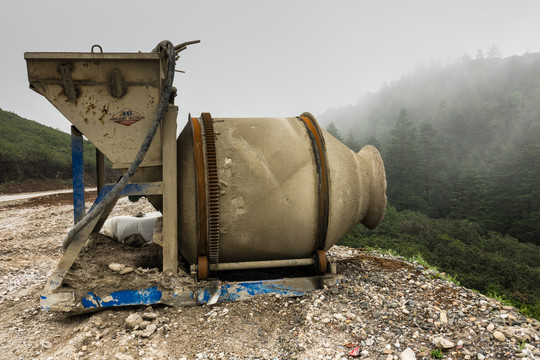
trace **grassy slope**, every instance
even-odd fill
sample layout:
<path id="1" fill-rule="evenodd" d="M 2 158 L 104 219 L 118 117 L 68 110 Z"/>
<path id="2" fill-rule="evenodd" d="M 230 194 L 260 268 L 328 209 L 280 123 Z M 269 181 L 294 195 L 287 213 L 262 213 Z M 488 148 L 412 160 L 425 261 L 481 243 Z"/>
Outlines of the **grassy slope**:
<path id="1" fill-rule="evenodd" d="M 21 117 L 13 113 L 0 109 L 0 184 L 27 183 L 46 180 L 52 180 L 64 183 L 71 178 L 71 142 L 69 134 Z M 95 147 L 85 140 L 84 149 L 84 163 L 88 181 L 93 181 L 95 170 Z"/>

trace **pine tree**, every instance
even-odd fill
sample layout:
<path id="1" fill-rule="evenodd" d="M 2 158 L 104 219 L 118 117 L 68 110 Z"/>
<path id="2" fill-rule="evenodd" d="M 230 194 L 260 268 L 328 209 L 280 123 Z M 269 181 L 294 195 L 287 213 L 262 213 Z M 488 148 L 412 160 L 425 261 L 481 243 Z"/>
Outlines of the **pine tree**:
<path id="1" fill-rule="evenodd" d="M 484 58 L 484 56 L 481 48 L 480 47 L 477 51 L 476 56 L 476 60 L 483 60 Z"/>
<path id="2" fill-rule="evenodd" d="M 419 180 L 420 176 L 419 169 L 420 162 L 416 140 L 416 131 L 409 119 L 405 109 L 402 108 L 390 132 L 390 139 L 384 158 L 386 165 L 388 188 L 387 192 L 390 202 L 399 210 L 407 209 L 416 210 L 421 210 L 425 208 L 425 203 L 422 198 L 422 191 L 419 185 Z"/>
<path id="3" fill-rule="evenodd" d="M 501 57 L 501 53 L 499 49 L 496 45 L 491 45 L 491 46 L 487 52 L 487 57 L 490 58 L 499 58 Z"/>
<path id="4" fill-rule="evenodd" d="M 353 134 L 351 130 L 349 130 L 349 131 L 346 138 L 344 143 L 352 150 L 355 152 L 361 151 L 360 150 L 362 146 L 360 142 L 358 140 Z"/>
<path id="5" fill-rule="evenodd" d="M 485 216 L 486 182 L 478 173 L 472 169 L 469 169 L 461 174 L 455 186 L 452 198 L 451 217 L 458 219 L 465 219 L 475 221 L 481 221 Z"/>
<path id="6" fill-rule="evenodd" d="M 335 125 L 334 122 L 332 122 L 327 126 L 326 131 L 329 133 L 337 139 L 342 142 L 343 142 L 343 139 L 339 130 Z"/>
<path id="7" fill-rule="evenodd" d="M 523 137 L 519 147 L 507 146 L 502 148 L 491 173 L 489 187 L 489 195 L 486 204 L 486 223 L 488 227 L 497 231 L 514 236 L 523 241 L 530 242 L 540 245 L 540 226 L 538 226 L 540 218 L 540 144 L 538 140 L 540 133 L 540 127 L 536 127 Z"/>
<path id="8" fill-rule="evenodd" d="M 540 143 L 538 139 L 540 138 L 540 127 L 536 127 L 536 131 L 531 131 L 526 135 L 526 139 L 522 147 L 519 162 L 522 173 L 519 199 L 522 217 L 516 221 L 511 231 L 512 234 L 526 241 L 540 245 Z"/>
<path id="9" fill-rule="evenodd" d="M 428 206 L 428 213 L 430 216 L 439 217 L 448 212 L 447 206 L 447 202 L 442 201 L 447 191 L 447 183 L 444 179 L 444 173 L 446 165 L 442 152 L 442 146 L 436 130 L 432 124 L 427 123 L 421 125 L 418 137 L 419 163 L 420 164 L 419 175 L 419 184 L 422 190 L 422 195 L 423 199 Z"/>
<path id="10" fill-rule="evenodd" d="M 371 145 L 377 148 L 379 152 L 382 152 L 383 148 L 383 146 L 382 144 L 377 137 L 373 136 L 368 137 L 363 143 L 366 145 Z"/>

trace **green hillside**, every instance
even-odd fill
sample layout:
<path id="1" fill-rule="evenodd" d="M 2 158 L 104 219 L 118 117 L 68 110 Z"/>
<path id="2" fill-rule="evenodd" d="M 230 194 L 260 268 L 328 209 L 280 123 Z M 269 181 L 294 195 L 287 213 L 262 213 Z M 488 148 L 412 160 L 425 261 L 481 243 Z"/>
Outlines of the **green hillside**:
<path id="1" fill-rule="evenodd" d="M 71 180 L 71 142 L 69 134 L 21 117 L 11 112 L 0 109 L 0 184 L 12 182 L 20 182 L 36 180 Z M 95 182 L 95 147 L 85 140 L 84 147 L 85 181 L 90 184 Z"/>

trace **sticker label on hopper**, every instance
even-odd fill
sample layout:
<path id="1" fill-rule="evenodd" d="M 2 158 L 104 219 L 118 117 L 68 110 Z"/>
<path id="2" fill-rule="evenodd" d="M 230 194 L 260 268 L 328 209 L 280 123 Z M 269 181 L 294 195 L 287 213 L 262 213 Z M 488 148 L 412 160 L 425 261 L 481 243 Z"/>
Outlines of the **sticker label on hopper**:
<path id="1" fill-rule="evenodd" d="M 121 124 L 121 125 L 130 126 L 139 121 L 144 119 L 143 115 L 130 109 L 127 109 L 127 108 L 115 114 L 111 117 L 111 121 Z"/>

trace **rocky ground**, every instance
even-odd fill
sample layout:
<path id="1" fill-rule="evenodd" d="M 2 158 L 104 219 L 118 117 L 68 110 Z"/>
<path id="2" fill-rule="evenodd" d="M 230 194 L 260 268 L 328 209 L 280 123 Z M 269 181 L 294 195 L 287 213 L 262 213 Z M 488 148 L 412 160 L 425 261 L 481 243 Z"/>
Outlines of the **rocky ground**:
<path id="1" fill-rule="evenodd" d="M 18 205 L 0 206 L 0 359 L 334 359 L 350 359 L 357 357 L 364 359 L 540 359 L 540 322 L 523 317 L 512 308 L 448 281 L 432 270 L 385 255 L 335 246 L 330 252 L 338 263 L 338 271 L 347 281 L 340 286 L 318 290 L 300 298 L 283 298 L 275 296 L 261 296 L 242 302 L 185 308 L 175 308 L 162 306 L 116 309 L 71 317 L 39 311 L 39 294 L 48 275 L 53 269 L 62 252 L 60 244 L 72 221 L 69 194 L 28 201 Z M 147 203 L 139 202 L 134 205 L 122 199 L 113 214 L 131 214 L 152 209 Z"/>

